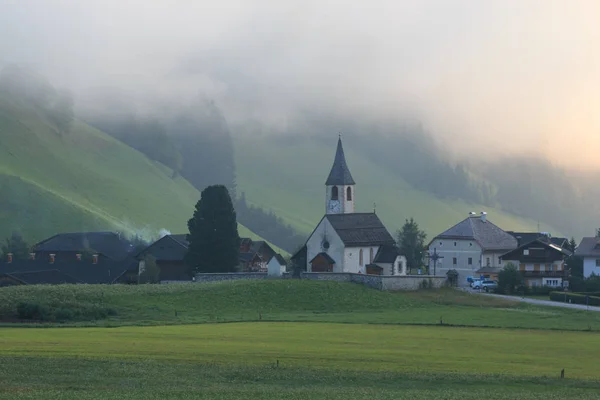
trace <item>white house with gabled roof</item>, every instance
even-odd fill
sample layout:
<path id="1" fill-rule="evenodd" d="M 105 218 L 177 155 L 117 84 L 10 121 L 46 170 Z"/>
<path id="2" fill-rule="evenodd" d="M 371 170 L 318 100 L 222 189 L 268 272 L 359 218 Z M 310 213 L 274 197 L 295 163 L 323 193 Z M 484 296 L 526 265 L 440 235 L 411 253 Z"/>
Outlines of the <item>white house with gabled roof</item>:
<path id="1" fill-rule="evenodd" d="M 467 218 L 438 235 L 428 244 L 428 251 L 431 256 L 434 252 L 441 257 L 435 264 L 432 259 L 429 264 L 429 274 L 444 275 L 450 270 L 454 269 L 459 273 L 458 282 L 459 286 L 467 286 L 466 277 L 471 276 L 478 276 L 483 270 L 497 272 L 504 266 L 501 256 L 511 250 L 517 248 L 517 239 L 493 223 L 487 218 L 487 213 L 482 212 L 478 215 L 472 211 Z"/>

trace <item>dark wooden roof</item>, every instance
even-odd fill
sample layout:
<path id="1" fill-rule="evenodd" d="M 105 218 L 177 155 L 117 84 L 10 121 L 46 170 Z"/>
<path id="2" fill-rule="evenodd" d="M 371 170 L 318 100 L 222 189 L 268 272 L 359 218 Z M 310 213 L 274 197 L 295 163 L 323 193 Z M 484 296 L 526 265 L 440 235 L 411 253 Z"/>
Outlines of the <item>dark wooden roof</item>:
<path id="1" fill-rule="evenodd" d="M 339 137 L 334 162 L 328 177 L 325 184 L 328 185 L 354 185 L 355 183 L 350 172 L 346 162 L 341 140 Z"/>
<path id="2" fill-rule="evenodd" d="M 353 213 L 349 214 L 331 214 L 325 216 L 341 239 L 346 247 L 359 246 L 382 245 L 394 245 L 394 239 L 393 238 L 375 213 Z"/>
<path id="3" fill-rule="evenodd" d="M 135 259 L 140 259 L 150 253 L 158 261 L 183 261 L 188 248 L 188 243 L 183 234 L 181 235 L 166 235 L 156 241 L 135 255 Z"/>
<path id="4" fill-rule="evenodd" d="M 133 249 L 132 243 L 121 235 L 114 232 L 78 232 L 76 233 L 64 233 L 58 234 L 34 245 L 34 252 L 77 252 L 89 249 L 117 261 L 125 259 Z"/>
<path id="5" fill-rule="evenodd" d="M 518 240 L 520 239 L 519 245 L 523 245 L 531 242 L 538 239 L 554 244 L 560 247 L 564 247 L 566 242 L 568 244 L 568 239 L 560 237 L 549 237 L 540 232 L 523 232 L 505 231 L 514 237 Z"/>
<path id="6" fill-rule="evenodd" d="M 511 235 L 494 224 L 489 220 L 483 221 L 480 216 L 473 216 L 467 218 L 445 231 L 434 239 L 471 239 L 475 241 L 485 250 L 492 250 L 507 251 L 517 248 L 517 240 Z"/>
<path id="7" fill-rule="evenodd" d="M 51 270 L 57 270 L 62 274 L 70 276 L 79 282 L 91 284 L 102 284 L 113 283 L 124 271 L 136 267 L 137 263 L 133 257 L 129 257 L 124 260 L 116 261 L 109 259 L 99 259 L 98 263 L 94 265 L 91 261 L 63 260 L 56 260 L 53 264 L 46 260 L 39 259 L 33 260 L 15 260 L 10 263 L 4 262 L 0 262 L 0 273 L 13 274 L 27 273 Z"/>
<path id="8" fill-rule="evenodd" d="M 536 239 L 502 255 L 502 260 L 514 260 L 543 259 L 548 261 L 552 261 L 558 258 L 562 258 L 570 256 L 571 252 L 556 245 L 542 240 Z M 522 252 L 527 249 L 531 249 L 534 248 L 541 248 L 545 251 L 534 254 L 532 251 L 528 256 Z"/>
<path id="9" fill-rule="evenodd" d="M 324 258 L 331 264 L 335 264 L 335 260 L 325 252 L 320 252 L 322 253 L 318 253 L 310 262 L 311 263 L 316 259 L 319 257 L 323 257 Z"/>

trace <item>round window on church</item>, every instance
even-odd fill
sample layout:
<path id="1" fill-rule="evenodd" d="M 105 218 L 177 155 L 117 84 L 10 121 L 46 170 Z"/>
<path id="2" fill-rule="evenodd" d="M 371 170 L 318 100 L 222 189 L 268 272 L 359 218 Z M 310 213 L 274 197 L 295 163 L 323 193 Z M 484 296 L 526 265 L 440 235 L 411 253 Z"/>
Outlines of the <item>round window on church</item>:
<path id="1" fill-rule="evenodd" d="M 326 250 L 329 249 L 330 245 L 328 241 L 326 240 L 325 239 L 322 243 L 322 248 Z"/>

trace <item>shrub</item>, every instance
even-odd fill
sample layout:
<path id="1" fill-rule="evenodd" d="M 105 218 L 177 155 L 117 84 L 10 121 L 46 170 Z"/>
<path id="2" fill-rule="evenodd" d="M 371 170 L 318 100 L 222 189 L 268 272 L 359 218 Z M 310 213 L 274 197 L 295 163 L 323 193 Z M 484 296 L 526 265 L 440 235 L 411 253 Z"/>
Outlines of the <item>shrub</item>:
<path id="1" fill-rule="evenodd" d="M 578 304 L 586 304 L 596 306 L 600 306 L 600 297 L 592 296 L 585 294 L 574 293 L 560 292 L 550 292 L 550 300 L 560 302 L 564 302 Z"/>
<path id="2" fill-rule="evenodd" d="M 48 307 L 34 302 L 20 302 L 17 306 L 17 314 L 20 319 L 31 320 L 37 320 L 41 321 L 48 320 L 50 316 L 50 313 Z"/>
<path id="3" fill-rule="evenodd" d="M 521 287 L 523 279 L 517 267 L 513 263 L 509 263 L 498 273 L 498 288 L 499 292 L 502 292 L 507 294 L 511 294 L 519 291 L 520 286 Z"/>

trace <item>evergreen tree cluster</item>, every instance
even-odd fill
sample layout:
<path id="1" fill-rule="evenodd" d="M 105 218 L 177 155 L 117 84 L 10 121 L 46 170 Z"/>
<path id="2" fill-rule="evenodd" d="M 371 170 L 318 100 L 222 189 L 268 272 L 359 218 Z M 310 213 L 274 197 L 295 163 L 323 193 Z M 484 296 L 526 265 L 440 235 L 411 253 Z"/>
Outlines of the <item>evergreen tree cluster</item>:
<path id="1" fill-rule="evenodd" d="M 277 246 L 291 253 L 301 245 L 306 238 L 277 216 L 272 211 L 266 212 L 262 208 L 249 205 L 246 203 L 245 193 L 242 192 L 240 197 L 236 203 L 236 209 L 240 223 L 244 225 L 263 238 Z"/>
<path id="2" fill-rule="evenodd" d="M 14 231 L 11 236 L 4 241 L 1 246 L 2 254 L 2 260 L 4 261 L 8 258 L 8 254 L 12 254 L 13 260 L 23 260 L 29 258 L 30 248 L 28 244 L 20 234 Z"/>

